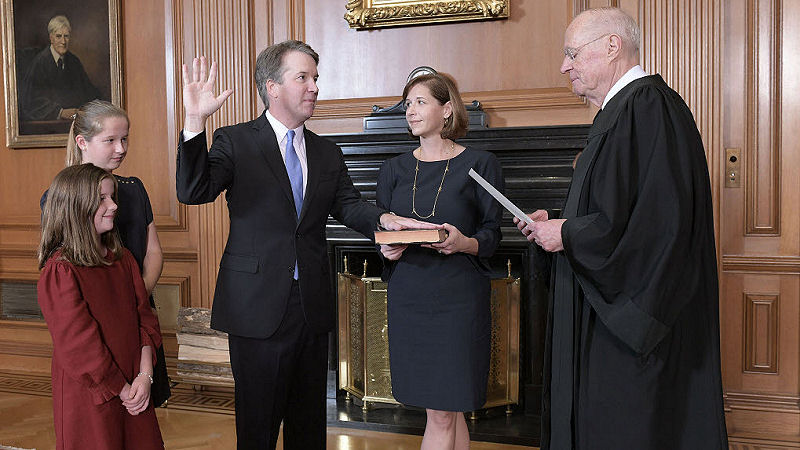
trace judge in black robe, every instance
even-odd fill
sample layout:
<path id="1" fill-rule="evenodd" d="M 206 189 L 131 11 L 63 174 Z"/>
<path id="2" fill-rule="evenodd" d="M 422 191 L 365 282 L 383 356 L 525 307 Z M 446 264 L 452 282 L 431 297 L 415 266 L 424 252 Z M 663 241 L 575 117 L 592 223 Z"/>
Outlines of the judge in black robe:
<path id="1" fill-rule="evenodd" d="M 555 251 L 545 357 L 542 449 L 719 449 L 728 448 L 722 400 L 719 343 L 718 285 L 710 184 L 702 140 L 688 106 L 658 75 L 646 76 L 638 63 L 638 42 L 613 25 L 631 19 L 617 9 L 581 13 L 568 28 L 562 72 L 569 73 L 575 90 L 602 108 L 589 131 L 588 143 L 577 162 L 562 218 L 547 221 L 540 210 L 530 216 L 538 221 L 522 231 L 546 250 Z"/>

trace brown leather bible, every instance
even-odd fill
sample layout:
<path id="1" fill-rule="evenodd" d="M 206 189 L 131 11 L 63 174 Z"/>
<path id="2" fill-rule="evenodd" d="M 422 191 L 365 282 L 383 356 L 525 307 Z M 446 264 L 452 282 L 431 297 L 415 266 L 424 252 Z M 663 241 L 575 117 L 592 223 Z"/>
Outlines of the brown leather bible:
<path id="1" fill-rule="evenodd" d="M 375 231 L 375 240 L 376 244 L 410 244 L 433 243 L 443 242 L 447 238 L 448 234 L 446 230 L 442 229 L 408 229 L 410 230 L 390 231 Z"/>

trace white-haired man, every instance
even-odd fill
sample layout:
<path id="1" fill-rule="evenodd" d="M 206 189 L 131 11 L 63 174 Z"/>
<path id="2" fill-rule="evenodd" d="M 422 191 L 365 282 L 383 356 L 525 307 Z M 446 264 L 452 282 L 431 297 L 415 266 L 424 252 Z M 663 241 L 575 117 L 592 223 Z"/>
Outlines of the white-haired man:
<path id="1" fill-rule="evenodd" d="M 684 101 L 657 75 L 648 76 L 639 64 L 639 28 L 634 20 L 617 8 L 601 8 L 580 13 L 566 29 L 562 73 L 568 74 L 575 93 L 601 108 L 589 132 L 587 146 L 578 159 L 562 217 L 550 220 L 546 211 L 533 212 L 534 225 L 517 224 L 529 239 L 554 254 L 553 289 L 546 348 L 542 449 L 728 449 L 722 398 L 719 343 L 718 287 L 710 185 L 703 144 L 692 115 Z"/>

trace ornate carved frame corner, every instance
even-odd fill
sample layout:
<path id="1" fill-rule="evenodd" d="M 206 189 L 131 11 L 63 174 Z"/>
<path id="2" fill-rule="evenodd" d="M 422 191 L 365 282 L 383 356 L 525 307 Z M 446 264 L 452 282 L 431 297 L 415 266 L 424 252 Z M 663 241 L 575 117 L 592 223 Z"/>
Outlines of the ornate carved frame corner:
<path id="1" fill-rule="evenodd" d="M 361 30 L 386 27 L 427 24 L 447 22 L 481 20 L 504 19 L 509 18 L 509 0 L 359 0 L 347 0 L 345 18 L 351 28 Z"/>

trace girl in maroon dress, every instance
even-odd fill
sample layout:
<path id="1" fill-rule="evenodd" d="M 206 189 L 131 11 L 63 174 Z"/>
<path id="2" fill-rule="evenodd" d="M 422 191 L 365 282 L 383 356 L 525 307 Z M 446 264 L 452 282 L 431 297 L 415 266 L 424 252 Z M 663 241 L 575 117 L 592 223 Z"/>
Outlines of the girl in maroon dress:
<path id="1" fill-rule="evenodd" d="M 114 223 L 117 182 L 109 172 L 88 163 L 66 168 L 57 175 L 50 187 L 42 218 L 42 236 L 38 253 L 41 275 L 38 284 L 38 301 L 53 339 L 52 386 L 57 449 L 162 449 L 163 444 L 154 409 L 150 401 L 150 389 L 155 359 L 154 348 L 161 344 L 158 320 L 151 310 L 147 294 L 137 263 L 129 251 L 122 247 Z"/>

